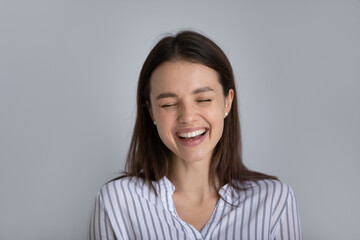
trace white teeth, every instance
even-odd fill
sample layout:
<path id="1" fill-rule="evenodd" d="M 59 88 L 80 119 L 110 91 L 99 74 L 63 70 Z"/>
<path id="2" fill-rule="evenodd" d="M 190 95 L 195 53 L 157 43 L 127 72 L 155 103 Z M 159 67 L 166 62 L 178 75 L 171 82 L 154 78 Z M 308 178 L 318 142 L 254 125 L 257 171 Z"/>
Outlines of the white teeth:
<path id="1" fill-rule="evenodd" d="M 204 133 L 205 133 L 206 130 L 204 129 L 200 129 L 192 132 L 182 132 L 178 133 L 178 136 L 181 137 L 186 138 L 190 138 L 198 136 Z"/>

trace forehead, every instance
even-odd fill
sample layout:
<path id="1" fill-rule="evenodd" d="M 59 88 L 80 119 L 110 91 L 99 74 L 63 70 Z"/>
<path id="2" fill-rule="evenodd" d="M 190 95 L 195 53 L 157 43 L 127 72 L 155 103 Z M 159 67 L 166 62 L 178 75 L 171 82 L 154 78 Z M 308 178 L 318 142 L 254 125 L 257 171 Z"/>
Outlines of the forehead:
<path id="1" fill-rule="evenodd" d="M 209 87 L 217 91 L 222 91 L 222 87 L 219 82 L 219 78 L 218 74 L 215 70 L 204 65 L 199 63 L 193 63 L 186 61 L 177 61 L 175 62 L 165 62 L 155 69 L 151 76 L 150 81 L 151 90 L 150 95 L 151 95 L 163 92 L 184 92 L 182 93 L 190 92 L 198 88 Z"/>

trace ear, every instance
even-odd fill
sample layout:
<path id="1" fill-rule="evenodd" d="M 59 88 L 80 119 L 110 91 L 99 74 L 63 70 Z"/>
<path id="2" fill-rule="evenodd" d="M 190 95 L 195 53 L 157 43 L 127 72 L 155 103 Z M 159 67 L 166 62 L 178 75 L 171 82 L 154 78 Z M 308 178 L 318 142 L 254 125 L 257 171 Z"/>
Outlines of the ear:
<path id="1" fill-rule="evenodd" d="M 148 101 L 146 101 L 146 105 L 149 112 L 150 116 L 152 120 L 153 121 L 154 121 L 153 114 L 150 102 Z"/>
<path id="2" fill-rule="evenodd" d="M 229 89 L 229 91 L 226 97 L 225 98 L 225 110 L 224 108 L 225 113 L 229 113 L 231 110 L 231 108 L 234 96 L 234 91 L 233 89 Z"/>

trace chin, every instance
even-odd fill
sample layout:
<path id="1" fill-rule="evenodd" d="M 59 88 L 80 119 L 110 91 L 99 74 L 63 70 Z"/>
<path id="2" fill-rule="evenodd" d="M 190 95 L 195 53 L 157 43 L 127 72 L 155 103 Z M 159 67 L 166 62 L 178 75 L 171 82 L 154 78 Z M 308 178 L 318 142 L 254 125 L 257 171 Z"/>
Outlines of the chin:
<path id="1" fill-rule="evenodd" d="M 181 160 L 189 163 L 192 162 L 200 162 L 205 160 L 208 159 L 207 155 L 196 155 L 193 154 L 189 155 L 185 155 L 179 156 L 178 154 L 179 159 L 181 159 Z"/>

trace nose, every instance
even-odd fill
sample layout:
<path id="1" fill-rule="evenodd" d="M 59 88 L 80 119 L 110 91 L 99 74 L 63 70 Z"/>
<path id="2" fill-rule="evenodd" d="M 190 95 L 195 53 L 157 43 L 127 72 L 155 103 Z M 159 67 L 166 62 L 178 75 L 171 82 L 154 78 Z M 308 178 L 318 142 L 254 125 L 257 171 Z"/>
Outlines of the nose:
<path id="1" fill-rule="evenodd" d="M 187 104 L 183 103 L 185 104 L 182 104 L 179 110 L 179 114 L 178 118 L 180 123 L 191 123 L 197 120 L 198 114 L 195 106 L 189 103 Z"/>

